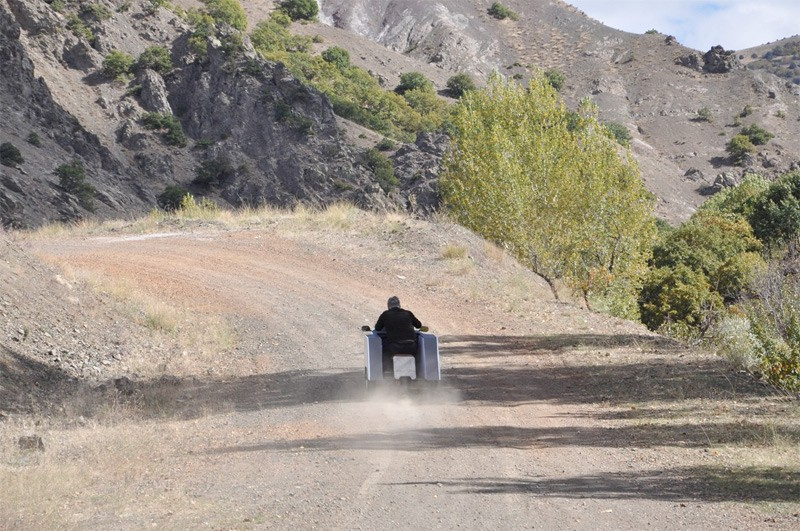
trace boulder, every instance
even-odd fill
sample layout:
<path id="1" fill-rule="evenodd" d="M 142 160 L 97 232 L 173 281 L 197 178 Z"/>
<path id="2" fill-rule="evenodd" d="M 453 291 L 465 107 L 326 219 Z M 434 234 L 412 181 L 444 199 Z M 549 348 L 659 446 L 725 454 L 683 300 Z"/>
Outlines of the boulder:
<path id="1" fill-rule="evenodd" d="M 735 51 L 727 51 L 721 46 L 718 45 L 711 48 L 703 57 L 704 64 L 703 69 L 704 72 L 717 74 L 730 72 L 730 71 L 741 68 L 741 64 L 736 55 Z"/>
<path id="2" fill-rule="evenodd" d="M 139 100 L 143 108 L 146 110 L 163 114 L 172 115 L 173 112 L 168 99 L 168 93 L 162 76 L 158 73 L 150 69 L 146 69 L 139 75 L 139 82 L 141 89 Z"/>

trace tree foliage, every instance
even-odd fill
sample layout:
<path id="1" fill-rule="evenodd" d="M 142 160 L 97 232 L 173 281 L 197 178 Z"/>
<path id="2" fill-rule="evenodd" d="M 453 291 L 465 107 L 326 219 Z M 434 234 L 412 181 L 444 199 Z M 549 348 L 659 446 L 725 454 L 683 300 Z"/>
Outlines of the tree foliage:
<path id="1" fill-rule="evenodd" d="M 395 89 L 395 92 L 402 95 L 411 90 L 418 89 L 428 89 L 433 90 L 433 86 L 430 80 L 423 74 L 419 72 L 410 72 L 401 74 L 400 78 L 400 82 Z"/>
<path id="2" fill-rule="evenodd" d="M 215 22 L 222 22 L 227 24 L 240 31 L 245 31 L 247 28 L 247 17 L 245 12 L 238 0 L 200 0 L 205 5 L 207 13 L 213 18 Z"/>
<path id="3" fill-rule="evenodd" d="M 800 252 L 800 171 L 795 171 L 782 176 L 772 184 L 755 200 L 750 217 L 750 222 L 757 237 L 773 250 L 788 245 L 792 254 Z"/>
<path id="4" fill-rule="evenodd" d="M 449 78 L 446 83 L 446 87 L 449 95 L 454 98 L 460 98 L 468 91 L 475 90 L 476 88 L 475 83 L 469 75 L 465 73 L 459 73 Z"/>
<path id="5" fill-rule="evenodd" d="M 730 140 L 726 146 L 726 150 L 737 165 L 743 162 L 746 156 L 756 151 L 756 147 L 751 141 L 749 137 L 743 134 L 737 134 Z"/>
<path id="6" fill-rule="evenodd" d="M 279 9 L 288 15 L 293 20 L 313 20 L 318 16 L 319 7 L 316 0 L 282 0 L 279 5 Z"/>
<path id="7" fill-rule="evenodd" d="M 147 48 L 139 57 L 136 62 L 137 69 L 151 69 L 161 74 L 165 74 L 171 71 L 173 67 L 171 56 L 169 50 L 162 46 L 154 45 Z"/>
<path id="8" fill-rule="evenodd" d="M 329 63 L 336 65 L 339 69 L 350 66 L 350 56 L 348 51 L 343 48 L 337 46 L 333 46 L 323 51 L 321 55 L 322 59 Z"/>
<path id="9" fill-rule="evenodd" d="M 85 169 L 83 164 L 80 160 L 76 159 L 71 162 L 61 165 L 56 168 L 54 173 L 59 177 L 59 183 L 61 187 L 78 198 L 80 204 L 86 209 L 92 212 L 95 210 L 94 199 L 95 189 L 86 179 Z"/>
<path id="10" fill-rule="evenodd" d="M 447 206 L 458 221 L 489 239 L 506 247 L 524 263 L 548 281 L 555 292 L 554 281 L 561 277 L 586 297 L 606 295 L 612 291 L 626 300 L 621 304 L 616 304 L 613 311 L 629 316 L 635 314 L 633 299 L 655 231 L 651 196 L 645 191 L 636 165 L 630 156 L 621 157 L 597 120 L 596 109 L 584 101 L 577 119 L 571 117 L 554 88 L 543 76 L 532 78 L 528 89 L 494 76 L 485 90 L 467 92 L 453 115 L 454 137 L 440 185 Z"/>
<path id="11" fill-rule="evenodd" d="M 118 50 L 114 50 L 108 54 L 102 63 L 102 70 L 105 75 L 113 79 L 118 79 L 130 74 L 135 62 L 134 58 L 128 54 Z"/>
<path id="12" fill-rule="evenodd" d="M 14 167 L 25 162 L 18 148 L 9 142 L 0 143 L 0 164 L 7 166 Z"/>

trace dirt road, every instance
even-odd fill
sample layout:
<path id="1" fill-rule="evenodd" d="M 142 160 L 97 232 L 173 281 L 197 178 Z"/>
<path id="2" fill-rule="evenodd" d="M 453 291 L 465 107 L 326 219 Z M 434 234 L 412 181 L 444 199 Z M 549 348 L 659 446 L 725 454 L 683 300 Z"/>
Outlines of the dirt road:
<path id="1" fill-rule="evenodd" d="M 370 238 L 354 233 L 283 233 L 270 229 L 41 240 L 33 244 L 39 254 L 78 270 L 129 282 L 176 305 L 225 319 L 236 330 L 236 341 L 218 374 L 180 378 L 166 416 L 125 428 L 145 445 L 146 466 L 122 480 L 115 474 L 87 481 L 80 493 L 64 502 L 63 516 L 78 527 L 257 528 L 427 529 L 438 528 L 652 529 L 797 528 L 798 475 L 772 477 L 775 456 L 792 450 L 759 443 L 761 416 L 773 404 L 762 388 L 713 357 L 689 352 L 636 326 L 551 300 L 536 279 L 459 232 L 435 234 L 410 223 Z M 363 388 L 363 339 L 358 327 L 372 323 L 393 293 L 441 338 L 444 387 L 434 393 L 407 392 L 366 397 Z M 467 259 L 444 260 L 440 248 L 453 241 L 470 248 Z M 93 436 L 107 442 L 114 428 Z"/>

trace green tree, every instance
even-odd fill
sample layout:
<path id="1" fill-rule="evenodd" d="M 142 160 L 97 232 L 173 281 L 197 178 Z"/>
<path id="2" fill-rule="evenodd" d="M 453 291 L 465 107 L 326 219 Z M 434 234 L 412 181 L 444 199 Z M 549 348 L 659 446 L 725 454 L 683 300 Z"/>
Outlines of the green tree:
<path id="1" fill-rule="evenodd" d="M 18 148 L 9 142 L 5 142 L 0 145 L 0 164 L 11 167 L 15 167 L 20 164 L 24 164 L 24 160 Z"/>
<path id="2" fill-rule="evenodd" d="M 279 9 L 288 15 L 293 21 L 302 20 L 315 20 L 318 14 L 319 8 L 316 0 L 282 0 L 279 5 Z"/>
<path id="3" fill-rule="evenodd" d="M 333 46 L 322 52 L 321 57 L 327 62 L 335 65 L 341 69 L 347 68 L 350 64 L 350 56 L 348 51 L 338 46 Z"/>
<path id="4" fill-rule="evenodd" d="M 588 300 L 593 296 L 602 304 L 602 297 L 614 292 L 625 301 L 613 304 L 615 312 L 627 315 L 635 314 L 635 296 L 655 232 L 652 198 L 645 190 L 636 165 L 631 156 L 619 157 L 616 145 L 606 136 L 597 120 L 597 110 L 587 101 L 583 101 L 579 114 L 572 118 L 557 92 L 543 76 L 532 77 L 528 89 L 493 75 L 487 89 L 467 92 L 453 115 L 454 136 L 440 184 L 445 204 L 459 222 L 508 249 L 549 283 L 556 297 L 555 281 L 562 277 Z"/>
<path id="5" fill-rule="evenodd" d="M 246 13 L 240 4 L 238 0 L 201 0 L 206 7 L 206 11 L 215 21 L 227 23 L 234 28 L 244 32 L 247 28 L 247 18 Z"/>
<path id="6" fill-rule="evenodd" d="M 754 145 L 763 145 L 769 142 L 775 135 L 755 124 L 750 124 L 752 125 L 742 128 L 741 134 L 747 136 Z"/>
<path id="7" fill-rule="evenodd" d="M 395 89 L 395 92 L 402 95 L 407 91 L 415 89 L 428 89 L 432 90 L 433 86 L 430 80 L 423 74 L 419 72 L 409 72 L 407 73 L 403 73 L 400 77 L 400 82 Z"/>
<path id="8" fill-rule="evenodd" d="M 93 212 L 95 208 L 93 196 L 96 190 L 91 184 L 86 181 L 85 169 L 83 164 L 80 160 L 76 159 L 71 162 L 61 165 L 56 168 L 54 173 L 59 177 L 59 185 L 68 192 L 74 195 L 78 198 L 80 204 L 88 211 Z"/>
<path id="9" fill-rule="evenodd" d="M 759 175 L 749 173 L 739 185 L 731 188 L 727 188 L 714 195 L 709 199 L 700 207 L 700 211 L 710 211 L 725 214 L 731 214 L 740 216 L 748 220 L 751 218 L 755 203 L 762 194 L 766 191 L 771 183 Z"/>
<path id="10" fill-rule="evenodd" d="M 105 75 L 113 79 L 120 79 L 130 74 L 135 63 L 135 61 L 133 57 L 126 53 L 115 49 L 106 56 L 102 63 L 102 70 Z"/>
<path id="11" fill-rule="evenodd" d="M 454 98 L 460 98 L 468 91 L 475 90 L 476 88 L 475 83 L 469 75 L 465 73 L 459 73 L 449 78 L 446 83 L 446 87 L 449 95 Z"/>
<path id="12" fill-rule="evenodd" d="M 387 193 L 396 188 L 399 182 L 394 173 L 394 166 L 392 160 L 375 148 L 371 148 L 365 153 L 364 158 L 366 164 L 373 172 L 381 188 Z"/>
<path id="13" fill-rule="evenodd" d="M 173 212 L 179 209 L 186 196 L 190 195 L 188 190 L 180 186 L 172 185 L 168 185 L 162 193 L 157 198 L 157 203 L 159 207 L 168 212 Z"/>
<path id="14" fill-rule="evenodd" d="M 604 125 L 612 137 L 622 146 L 629 146 L 632 135 L 627 127 L 617 122 L 605 122 Z"/>
<path id="15" fill-rule="evenodd" d="M 795 171 L 782 176 L 773 183 L 755 200 L 749 220 L 755 235 L 771 249 L 776 250 L 788 245 L 791 256 L 796 256 L 800 249 L 800 171 Z"/>
<path id="16" fill-rule="evenodd" d="M 137 69 L 150 69 L 163 74 L 170 72 L 173 68 L 172 60 L 169 50 L 162 46 L 155 45 L 147 48 L 139 57 L 136 63 Z"/>
<path id="17" fill-rule="evenodd" d="M 741 164 L 744 160 L 746 156 L 756 151 L 756 147 L 751 141 L 749 137 L 743 134 L 737 134 L 730 140 L 726 146 L 726 150 L 736 164 Z"/>

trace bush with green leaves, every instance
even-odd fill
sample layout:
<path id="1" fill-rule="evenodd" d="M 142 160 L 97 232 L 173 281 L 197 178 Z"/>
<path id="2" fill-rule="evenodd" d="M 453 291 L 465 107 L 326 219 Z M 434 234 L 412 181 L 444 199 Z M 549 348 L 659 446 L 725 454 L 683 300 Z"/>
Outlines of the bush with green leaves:
<path id="1" fill-rule="evenodd" d="M 126 53 L 118 50 L 114 50 L 105 57 L 102 63 L 102 72 L 108 77 L 114 79 L 122 79 L 129 75 L 133 68 L 135 61 L 133 57 Z"/>
<path id="2" fill-rule="evenodd" d="M 407 72 L 400 75 L 400 82 L 395 89 L 395 92 L 401 95 L 405 94 L 405 92 L 416 89 L 426 89 L 433 90 L 433 84 L 425 75 L 419 72 Z"/>
<path id="3" fill-rule="evenodd" d="M 83 163 L 75 158 L 72 162 L 60 165 L 56 168 L 54 173 L 59 177 L 59 185 L 68 192 L 74 195 L 78 198 L 80 204 L 87 210 L 93 212 L 95 209 L 93 197 L 96 191 L 94 187 L 86 181 L 86 175 Z"/>
<path id="4" fill-rule="evenodd" d="M 800 171 L 795 171 L 782 176 L 772 183 L 754 202 L 749 219 L 755 235 L 770 249 L 775 252 L 787 247 L 791 255 L 796 256 L 800 251 Z"/>
<path id="5" fill-rule="evenodd" d="M 24 164 L 24 160 L 18 148 L 9 142 L 5 142 L 0 145 L 0 164 L 11 167 L 15 167 L 20 164 Z"/>
<path id="6" fill-rule="evenodd" d="M 136 69 L 148 69 L 153 70 L 161 74 L 165 74 L 169 72 L 173 69 L 172 59 L 169 50 L 162 46 L 154 45 L 146 48 L 144 52 L 139 57 L 136 62 Z"/>
<path id="7" fill-rule="evenodd" d="M 227 156 L 219 154 L 216 158 L 202 161 L 200 165 L 196 170 L 196 176 L 192 182 L 193 184 L 207 188 L 218 186 L 227 179 L 235 175 L 236 171 Z"/>
<path id="8" fill-rule="evenodd" d="M 470 75 L 464 73 L 459 73 L 449 78 L 446 83 L 447 93 L 454 98 L 460 98 L 467 92 L 476 89 L 476 86 Z"/>
<path id="9" fill-rule="evenodd" d="M 36 147 L 42 147 L 42 142 L 40 136 L 35 132 L 31 132 L 26 139 L 28 143 Z"/>
<path id="10" fill-rule="evenodd" d="M 612 137 L 622 146 L 629 146 L 632 139 L 632 135 L 627 127 L 617 122 L 606 122 L 603 124 Z"/>
<path id="11" fill-rule="evenodd" d="M 488 14 L 499 20 L 503 20 L 507 18 L 515 21 L 519 20 L 519 15 L 515 12 L 509 8 L 505 6 L 499 2 L 494 2 L 487 11 Z"/>
<path id="12" fill-rule="evenodd" d="M 343 48 L 337 46 L 333 46 L 322 52 L 321 56 L 323 60 L 336 66 L 341 69 L 346 68 L 350 66 L 350 56 L 348 51 Z"/>
<path id="13" fill-rule="evenodd" d="M 373 172 L 380 187 L 387 193 L 393 190 L 400 184 L 394 172 L 394 165 L 392 160 L 375 148 L 367 150 L 364 156 L 365 163 Z"/>
<path id="14" fill-rule="evenodd" d="M 709 211 L 724 214 L 738 215 L 747 220 L 750 220 L 756 202 L 759 198 L 770 186 L 771 182 L 756 174 L 747 174 L 741 183 L 734 187 L 724 189 L 714 195 L 701 205 L 699 211 Z"/>
<path id="15" fill-rule="evenodd" d="M 726 306 L 741 300 L 750 282 L 766 264 L 760 254 L 763 245 L 753 234 L 752 228 L 742 216 L 710 210 L 701 210 L 681 226 L 665 235 L 663 240 L 654 246 L 651 267 L 639 297 L 639 304 L 642 322 L 654 331 L 668 325 L 669 332 L 685 337 L 704 335 L 717 318 L 725 313 Z"/>
<path id="16" fill-rule="evenodd" d="M 396 143 L 388 138 L 384 138 L 376 144 L 375 148 L 381 151 L 393 151 L 396 147 Z"/>
<path id="17" fill-rule="evenodd" d="M 566 76 L 559 70 L 555 68 L 550 68 L 544 71 L 544 75 L 547 80 L 556 91 L 561 91 L 566 82 Z"/>
<path id="18" fill-rule="evenodd" d="M 84 38 L 91 43 L 94 43 L 95 37 L 93 30 L 88 26 L 85 23 L 79 16 L 73 13 L 67 17 L 67 27 L 75 36 Z"/>
<path id="19" fill-rule="evenodd" d="M 173 212 L 179 209 L 186 196 L 191 194 L 188 190 L 180 186 L 174 185 L 168 185 L 162 193 L 157 198 L 157 203 L 159 207 L 168 212 Z"/>
<path id="20" fill-rule="evenodd" d="M 316 19 L 319 11 L 319 6 L 316 0 L 281 0 L 279 4 L 279 9 L 287 15 L 294 21 L 301 20 L 307 20 L 311 21 Z"/>
<path id="21" fill-rule="evenodd" d="M 775 135 L 755 124 L 750 124 L 752 125 L 742 128 L 741 134 L 747 136 L 752 143 L 757 146 L 767 144 Z"/>
<path id="22" fill-rule="evenodd" d="M 710 108 L 705 106 L 697 110 L 697 121 L 703 121 L 709 123 L 713 123 L 713 114 Z"/>
<path id="23" fill-rule="evenodd" d="M 89 3 L 81 6 L 81 13 L 84 17 L 98 21 L 102 21 L 111 18 L 112 14 L 111 10 L 103 4 L 97 3 Z"/>
<path id="24" fill-rule="evenodd" d="M 185 147 L 188 141 L 181 124 L 179 120 L 172 115 L 164 113 L 165 114 L 150 112 L 142 116 L 142 123 L 144 127 L 150 130 L 160 130 L 162 133 L 162 137 L 167 144 L 179 147 Z"/>
<path id="25" fill-rule="evenodd" d="M 737 134 L 731 138 L 731 139 L 726 145 L 726 152 L 728 153 L 735 164 L 741 164 L 745 159 L 749 155 L 756 151 L 756 147 L 751 141 L 749 137 L 743 134 Z"/>
<path id="26" fill-rule="evenodd" d="M 240 31 L 245 31 L 247 28 L 247 15 L 238 0 L 201 0 L 208 15 L 213 18 L 215 22 L 225 23 Z"/>

